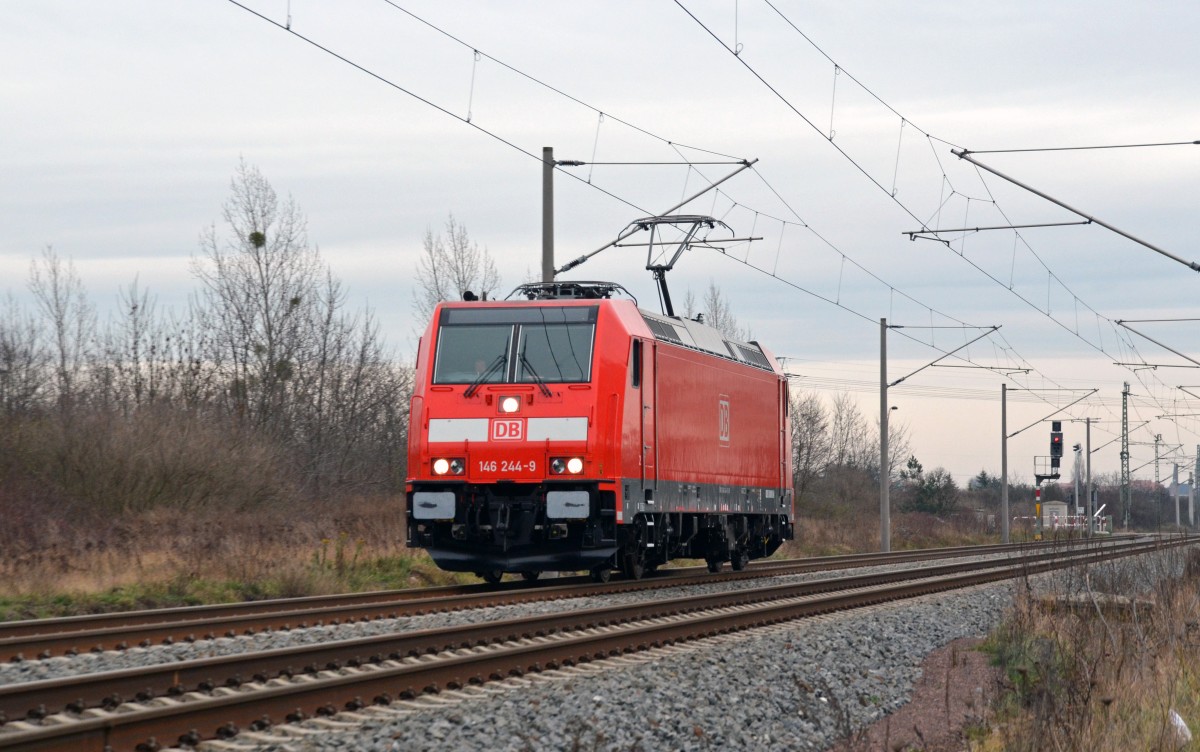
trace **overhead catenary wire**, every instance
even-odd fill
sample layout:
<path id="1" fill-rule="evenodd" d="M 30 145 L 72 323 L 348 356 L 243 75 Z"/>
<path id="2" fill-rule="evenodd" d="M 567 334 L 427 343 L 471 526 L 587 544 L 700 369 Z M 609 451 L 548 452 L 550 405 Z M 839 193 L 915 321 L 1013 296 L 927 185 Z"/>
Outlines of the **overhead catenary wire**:
<path id="1" fill-rule="evenodd" d="M 1138 244 L 1155 251 L 1162 255 L 1186 266 L 1195 271 L 1200 272 L 1200 263 L 1188 261 L 1170 252 L 1133 235 L 1102 220 L 1086 213 L 1046 193 L 978 161 L 970 156 L 971 152 L 965 150 L 951 150 L 956 156 L 973 164 L 977 167 L 987 171 L 1024 189 L 1029 192 L 1055 204 L 1068 211 L 1084 218 L 1090 223 L 1095 223 Z"/>
<path id="2" fill-rule="evenodd" d="M 507 69 L 556 93 L 592 110 L 597 113 L 598 121 L 602 122 L 607 116 L 627 126 L 670 145 L 678 153 L 679 147 L 692 149 L 696 151 L 700 151 L 720 156 L 727 156 L 716 151 L 705 149 L 700 149 L 696 147 L 692 147 L 672 141 L 656 135 L 647 130 L 619 118 L 614 117 L 610 114 L 606 113 L 599 108 L 597 108 L 563 91 L 544 82 L 497 59 L 481 51 L 477 47 L 468 44 L 433 24 L 403 8 L 391 0 L 384 0 L 386 4 L 402 12 L 416 20 L 461 45 L 471 51 L 473 56 L 479 57 L 480 56 L 484 57 Z M 471 125 L 478 128 L 482 131 L 491 135 L 506 144 L 514 147 L 532 157 L 540 160 L 541 158 L 525 150 L 518 147 L 504 139 L 497 136 L 473 123 L 467 122 Z M 756 169 L 756 173 L 778 198 L 795 214 L 794 210 L 789 206 L 787 204 L 774 188 L 770 186 L 770 185 L 760 173 Z M 874 278 L 884 284 L 883 280 L 869 270 L 864 267 L 856 261 L 849 259 L 856 267 L 867 273 Z M 426 103 L 431 105 L 444 112 L 461 120 L 463 119 L 455 115 L 444 108 L 440 107 L 433 103 L 425 99 L 418 96 L 417 98 Z M 926 307 L 933 313 L 934 309 L 923 304 L 900 291 L 902 295 L 919 305 Z M 607 194 L 615 197 L 627 204 L 632 206 L 631 202 L 626 201 L 617 197 L 609 192 L 598 188 L 598 189 Z M 340 59 L 350 63 L 350 61 L 345 58 L 335 53 L 329 52 Z M 415 97 L 416 95 L 401 88 L 402 87 L 396 87 Z M 300 35 L 296 35 L 314 44 L 316 43 Z M 355 64 L 355 67 L 358 67 L 366 72 L 371 73 L 364 68 Z M 808 225 L 801 220 L 802 224 L 808 229 L 812 230 Z M 585 182 L 596 187 L 591 183 L 589 174 L 589 179 Z M 889 289 L 896 291 L 895 287 L 889 285 Z M 826 240 L 824 241 L 831 247 L 834 247 Z M 646 212 L 645 210 L 638 207 L 640 211 Z M 376 77 L 386 81 L 386 79 L 382 79 L 382 77 L 376 76 Z M 843 259 L 849 258 L 843 254 Z M 315 45 L 324 49 L 326 49 L 319 45 Z M 261 17 L 261 14 L 254 13 Z M 939 312 L 939 315 L 946 315 Z M 240 6 L 240 3 L 234 3 Z M 696 163 L 687 163 L 690 164 L 698 164 Z"/>
<path id="3" fill-rule="evenodd" d="M 295 35 L 343 61 L 354 66 L 402 92 L 411 96 L 426 104 L 431 106 L 446 114 L 450 115 L 461 121 L 465 120 L 461 116 L 457 115 L 445 108 L 440 106 L 425 98 L 421 97 L 410 91 L 376 74 L 338 54 L 326 49 L 322 46 L 307 38 L 301 35 L 297 34 Z M 898 293 L 904 296 L 916 304 L 928 309 L 932 315 L 935 311 L 932 307 L 926 306 L 922 303 L 904 293 L 893 286 L 886 283 L 876 274 L 852 259 L 848 258 L 845 254 L 842 254 L 844 260 L 848 260 L 849 262 L 881 283 L 887 285 L 888 289 L 894 293 Z M 541 162 L 543 158 L 526 150 L 522 148 L 485 128 L 480 127 L 478 124 L 466 121 L 469 125 L 499 141 Z M 655 136 L 649 132 L 634 125 L 620 121 L 624 124 L 641 132 L 654 137 L 668 144 L 673 148 L 685 148 L 720 155 L 720 153 L 688 146 L 674 142 Z M 602 192 L 643 213 L 649 213 L 644 209 L 615 194 L 593 185 Z M 774 192 L 777 198 L 787 207 L 787 202 L 774 189 L 761 173 L 758 169 L 754 171 L 762 179 L 764 184 Z M 823 238 L 814 230 L 801 220 L 799 225 L 808 229 L 815 235 L 823 240 L 830 247 L 836 250 L 836 246 Z M 278 27 L 279 24 L 247 8 L 234 0 L 230 0 L 234 4 L 272 23 Z M 559 90 L 552 87 L 547 87 L 585 106 L 590 106 Z M 537 80 L 509 66 L 505 65 L 505 67 L 533 81 Z M 781 229 L 786 230 L 787 226 L 796 223 L 785 220 L 780 220 L 781 224 Z M 944 143 L 948 143 L 934 137 L 929 134 L 924 134 L 931 142 L 935 140 Z M 788 207 L 789 211 L 792 211 L 799 220 L 799 215 L 795 213 L 789 205 Z M 699 163 L 685 162 L 684 164 L 694 165 Z M 574 179 L 584 182 L 579 178 L 572 175 Z M 782 249 L 782 230 L 780 240 Z M 714 193 L 714 202 L 718 196 Z M 495 59 L 485 55 L 488 59 L 493 60 Z M 290 29 L 286 29 L 290 33 L 294 33 Z M 939 315 L 946 316 L 944 314 L 937 312 Z M 874 320 L 867 317 L 866 320 Z M 540 81 L 538 81 L 539 84 L 544 85 Z M 388 5 L 395 5 L 393 2 Z M 596 108 L 597 113 L 601 112 Z M 762 216 L 766 217 L 765 212 Z M 775 270 L 777 272 L 777 263 Z M 921 340 L 913 340 L 919 342 Z M 1006 349 L 1011 351 L 1011 348 Z M 615 118 L 613 120 L 620 120 Z M 474 52 L 474 48 L 471 48 Z"/>
<path id="4" fill-rule="evenodd" d="M 909 207 L 897 198 L 893 192 L 889 191 L 855 159 L 838 145 L 833 143 L 812 120 L 803 113 L 761 74 L 742 57 L 738 57 L 738 62 L 765 86 L 768 90 L 812 129 L 827 139 L 842 156 L 872 183 L 886 194 L 904 211 L 914 218 L 924 228 L 928 228 L 928 222 L 922 222 Z M 967 261 L 978 270 L 994 281 L 1004 286 L 1013 294 L 1069 332 L 1073 334 L 1089 345 L 1095 347 L 1097 346 L 1080 335 L 1077 330 L 1073 330 L 1061 322 L 1050 313 L 1018 293 L 1011 284 L 1005 285 L 977 264 L 971 261 L 961 249 L 954 254 Z M 821 49 L 777 8 L 767 0 L 763 1 L 783 18 L 788 25 L 840 70 L 844 70 L 844 66 L 834 60 Z M 729 51 L 728 46 L 705 24 L 679 0 L 675 3 L 702 29 L 722 47 Z M 1049 275 L 1067 290 L 1077 300 L 1082 301 L 1077 294 L 1073 293 L 1036 254 L 1026 241 L 1022 238 L 1023 244 L 1038 260 L 1047 271 Z M 907 118 L 864 85 L 852 78 L 860 86 L 892 113 L 910 123 L 911 119 Z M 951 142 L 922 131 L 932 145 L 934 140 L 949 146 L 953 149 L 964 149 Z M 934 149 L 934 156 L 942 170 L 943 189 L 948 178 L 939 156 Z M 1130 340 L 1125 343 L 1132 350 L 1136 350 Z M 1091 306 L 1083 303 L 1088 309 L 1100 316 Z M 991 201 L 1003 215 L 1002 211 L 992 197 Z M 940 220 L 940 209 L 946 201 L 939 203 L 938 217 Z M 981 181 L 987 190 L 986 182 L 981 176 Z M 1101 344 L 1100 351 L 1108 354 Z M 1005 217 L 1010 224 L 1014 224 L 1009 218 Z M 1113 329 L 1120 336 L 1114 324 Z M 952 188 L 951 196 L 956 191 Z M 1135 378 L 1141 379 L 1134 373 Z"/>
<path id="5" fill-rule="evenodd" d="M 408 10 L 392 0 L 381 0 L 382 2 L 462 46 L 476 52 L 488 60 L 533 83 L 593 111 L 598 115 L 603 116 L 661 142 L 737 161 L 738 157 L 669 140 L 648 130 L 614 116 L 562 90 L 504 62 L 480 50 L 446 31 L 440 27 Z"/>
<path id="6" fill-rule="evenodd" d="M 1193 145 L 1200 145 L 1200 140 L 1185 141 L 1150 143 L 1082 146 L 1003 149 L 981 150 L 975 149 L 969 151 L 973 154 L 1026 153 L 1064 151 L 1100 150 L 1174 146 Z"/>
<path id="7" fill-rule="evenodd" d="M 233 5 L 242 9 L 269 24 L 303 41 L 384 84 L 421 102 L 426 105 L 475 129 L 497 141 L 543 164 L 544 158 L 465 118 L 408 89 L 302 34 L 248 7 L 237 0 L 227 0 Z M 566 171 L 560 171 L 569 177 L 587 185 L 642 213 L 648 213 L 648 210 L 603 188 L 590 183 Z"/>
<path id="8" fill-rule="evenodd" d="M 602 118 L 606 116 L 613 117 L 599 109 L 585 103 L 560 90 L 524 73 L 490 56 L 487 56 L 490 59 L 510 70 L 537 83 L 565 96 L 572 100 L 597 112 L 598 116 Z M 427 25 L 454 40 L 465 47 L 469 47 L 474 52 L 479 52 L 476 48 L 471 46 L 428 22 L 416 16 L 410 12 L 402 8 L 390 0 L 385 0 L 387 4 L 411 16 L 415 19 Z M 760 178 L 776 196 L 786 206 L 795 213 L 782 197 L 769 183 L 761 174 L 760 172 L 756 170 L 756 174 L 758 174 Z M 850 259 L 851 263 L 877 280 L 883 283 L 883 280 L 869 270 L 864 267 L 856 261 Z M 637 126 L 629 123 L 618 118 L 614 118 L 614 119 L 639 131 L 651 135 L 648 131 Z M 690 161 L 683 164 L 688 164 L 692 166 L 700 164 L 726 164 L 721 162 L 692 162 Z M 677 142 L 671 141 L 655 136 L 657 138 L 670 144 L 674 148 L 682 145 Z M 901 294 L 919 305 L 925 306 L 909 296 L 901 291 Z M 812 230 L 807 223 L 801 220 L 801 225 L 807 229 Z M 822 238 L 830 247 L 834 247 L 828 241 Z M 700 150 L 703 151 L 707 151 L 710 153 L 720 153 L 709 150 Z M 888 286 L 895 291 L 895 287 Z M 786 220 L 779 220 L 782 222 L 786 222 Z M 946 315 L 939 312 L 939 315 Z M 813 231 L 819 237 L 821 236 Z M 846 258 L 844 253 L 842 257 Z M 486 53 L 478 53 L 482 54 L 486 55 Z M 696 147 L 688 147 L 692 148 Z"/>

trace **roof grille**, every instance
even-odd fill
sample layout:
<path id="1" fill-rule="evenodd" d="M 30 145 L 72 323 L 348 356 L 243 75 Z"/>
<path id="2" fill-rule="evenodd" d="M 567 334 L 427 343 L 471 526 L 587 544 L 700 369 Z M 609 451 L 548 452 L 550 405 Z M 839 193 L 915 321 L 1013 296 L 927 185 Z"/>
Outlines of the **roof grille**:
<path id="1" fill-rule="evenodd" d="M 670 324 L 652 318 L 644 317 L 647 324 L 656 337 L 660 339 L 664 339 L 682 344 L 682 340 L 679 336 L 675 328 Z"/>
<path id="2" fill-rule="evenodd" d="M 770 370 L 771 366 L 769 361 L 763 353 L 759 349 L 748 347 L 739 343 L 729 343 L 736 348 L 744 360 L 753 364 Z"/>

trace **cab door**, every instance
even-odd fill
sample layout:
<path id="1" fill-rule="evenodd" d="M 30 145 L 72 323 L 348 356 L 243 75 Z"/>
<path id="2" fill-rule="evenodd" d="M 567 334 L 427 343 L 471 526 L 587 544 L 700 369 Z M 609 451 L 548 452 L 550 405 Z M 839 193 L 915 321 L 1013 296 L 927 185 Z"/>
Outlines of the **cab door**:
<path id="1" fill-rule="evenodd" d="M 656 340 L 646 340 L 641 342 L 643 349 L 641 360 L 641 432 L 642 476 L 643 498 L 638 501 L 653 502 L 656 494 L 657 480 L 656 402 Z"/>

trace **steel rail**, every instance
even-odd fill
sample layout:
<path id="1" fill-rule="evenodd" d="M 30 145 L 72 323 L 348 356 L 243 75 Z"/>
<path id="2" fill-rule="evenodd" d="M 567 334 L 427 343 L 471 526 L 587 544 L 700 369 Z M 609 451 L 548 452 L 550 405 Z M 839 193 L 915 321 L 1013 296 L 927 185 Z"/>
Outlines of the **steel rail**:
<path id="1" fill-rule="evenodd" d="M 523 638 L 670 616 L 713 608 L 727 608 L 773 600 L 963 572 L 989 569 L 1013 563 L 989 560 L 816 580 L 618 606 L 608 606 L 437 629 L 420 630 L 163 664 L 147 667 L 0 686 L 0 720 L 37 719 L 63 711 L 79 712 L 92 707 L 113 708 L 126 701 L 144 702 L 156 697 L 181 695 L 190 691 L 210 691 L 220 686 L 237 687 L 250 677 L 261 683 L 277 677 L 353 666 Z M 1064 559 L 1061 550 L 1028 554 L 1017 561 L 1025 564 Z M 1067 553 L 1067 557 L 1094 554 L 1092 549 Z M 1153 548 L 1157 541 L 1129 545 Z"/>
<path id="2" fill-rule="evenodd" d="M 0 622 L 0 660 L 7 661 L 50 657 L 54 655 L 184 641 L 275 630 L 484 607 L 686 585 L 693 581 L 721 582 L 881 564 L 1031 550 L 1057 544 L 1044 542 L 1036 544 L 969 546 L 785 560 L 768 560 L 752 563 L 746 571 L 712 575 L 703 566 L 671 569 L 644 580 L 594 584 L 586 577 L 561 578 L 534 583 L 515 582 L 493 585 L 472 585 L 299 598 L 7 622 Z"/>
<path id="3" fill-rule="evenodd" d="M 555 639 L 529 641 L 456 655 L 449 654 L 399 665 L 364 668 L 351 673 L 212 697 L 196 696 L 184 702 L 165 701 L 159 707 L 127 706 L 112 714 L 93 710 L 93 717 L 40 727 L 22 728 L 12 733 L 0 733 L 0 749 L 95 751 L 110 749 L 160 749 L 159 739 L 172 739 L 190 746 L 209 736 L 229 737 L 243 727 L 269 727 L 271 717 L 292 722 L 314 715 L 335 715 L 338 703 L 353 711 L 365 706 L 364 696 L 379 704 L 389 704 L 395 696 L 414 696 L 557 667 L 814 615 L 1051 571 L 1055 569 L 1145 553 L 1196 542 L 1183 538 L 1152 544 L 1094 551 L 1062 559 L 1037 562 L 1024 561 L 965 574 L 945 575 L 818 596 L 790 598 L 739 609 L 723 608 L 669 620 L 641 621 L 620 629 L 592 630 Z"/>

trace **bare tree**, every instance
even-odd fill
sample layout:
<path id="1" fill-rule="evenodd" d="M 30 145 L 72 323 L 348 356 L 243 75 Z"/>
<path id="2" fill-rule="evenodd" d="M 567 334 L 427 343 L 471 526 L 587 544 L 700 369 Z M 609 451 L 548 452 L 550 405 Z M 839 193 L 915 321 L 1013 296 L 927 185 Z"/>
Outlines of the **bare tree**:
<path id="1" fill-rule="evenodd" d="M 140 289 L 136 276 L 130 287 L 119 292 L 120 315 L 111 320 L 100 337 L 98 358 L 93 367 L 93 380 L 97 398 L 101 405 L 118 408 L 127 415 L 137 408 L 166 395 L 161 390 L 168 364 L 166 359 L 167 337 L 156 311 L 156 303 L 147 290 Z"/>
<path id="2" fill-rule="evenodd" d="M 40 311 L 50 325 L 57 396 L 61 407 L 66 410 L 75 398 L 95 328 L 95 312 L 87 297 L 86 291 L 71 261 L 62 262 L 51 246 L 43 250 L 41 258 L 31 264 L 29 285 Z"/>
<path id="3" fill-rule="evenodd" d="M 484 300 L 494 295 L 500 283 L 500 277 L 490 253 L 471 240 L 467 231 L 451 214 L 448 218 L 444 233 L 435 236 L 431 229 L 427 229 L 423 242 L 423 248 L 416 270 L 417 286 L 414 290 L 413 308 L 419 322 L 428 319 L 437 303 L 442 301 L 462 299 L 464 293 L 470 291 Z"/>
<path id="4" fill-rule="evenodd" d="M 900 421 L 893 418 L 888 421 L 888 478 L 894 477 L 901 463 L 905 461 L 911 454 L 908 426 Z M 878 468 L 877 458 L 880 456 L 878 437 L 874 444 L 874 468 Z M 879 433 L 878 429 L 879 421 L 875 420 L 877 438 Z"/>
<path id="5" fill-rule="evenodd" d="M 703 303 L 705 314 L 705 323 L 721 332 L 726 338 L 743 341 L 748 341 L 753 337 L 749 329 L 740 327 L 730 304 L 714 281 L 711 280 L 705 293 Z"/>
<path id="6" fill-rule="evenodd" d="M 834 397 L 830 428 L 830 463 L 835 466 L 862 470 L 876 468 L 878 463 L 873 460 L 878 457 L 878 444 L 872 438 L 868 425 L 851 396 L 843 392 Z"/>
<path id="7" fill-rule="evenodd" d="M 7 298 L 0 317 L 0 407 L 6 415 L 28 414 L 39 405 L 46 390 L 46 374 L 51 362 L 51 355 L 44 345 L 40 324 L 37 318 L 22 312 L 10 294 Z"/>
<path id="8" fill-rule="evenodd" d="M 695 318 L 697 311 L 697 302 L 694 294 L 690 287 L 685 292 L 683 305 L 684 317 L 690 319 Z"/>
<path id="9" fill-rule="evenodd" d="M 796 500 L 802 501 L 823 473 L 830 461 L 829 416 L 820 398 L 816 393 L 802 393 L 791 397 L 791 421 L 793 460 L 793 478 Z"/>
<path id="10" fill-rule="evenodd" d="M 223 381 L 226 407 L 289 448 L 303 464 L 299 474 L 312 490 L 363 483 L 381 483 L 402 475 L 403 459 L 387 443 L 397 439 L 396 414 L 406 408 L 411 381 L 410 370 L 394 363 L 381 343 L 378 329 L 369 312 L 359 315 L 346 312 L 346 290 L 308 242 L 305 219 L 291 198 L 281 201 L 260 171 L 241 161 L 232 183 L 232 195 L 223 208 L 229 237 L 221 239 L 213 226 L 201 236 L 202 256 L 194 261 L 194 271 L 203 284 L 196 318 L 212 337 L 202 341 L 203 363 L 212 367 Z M 465 242 L 465 233 L 454 233 L 455 243 Z"/>
<path id="11" fill-rule="evenodd" d="M 305 345 L 305 311 L 315 303 L 323 269 L 317 251 L 308 244 L 306 220 L 291 197 L 283 202 L 259 170 L 242 160 L 231 183 L 232 195 L 222 208 L 230 237 L 220 238 L 214 225 L 201 234 L 201 258 L 193 260 L 193 271 L 202 283 L 204 325 L 213 333 L 214 359 L 229 365 L 229 392 L 238 410 L 262 426 L 280 416 L 284 384 L 294 375 L 296 359 Z"/>

